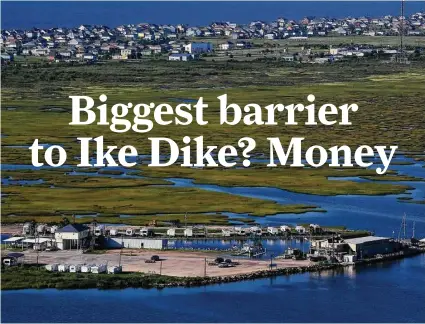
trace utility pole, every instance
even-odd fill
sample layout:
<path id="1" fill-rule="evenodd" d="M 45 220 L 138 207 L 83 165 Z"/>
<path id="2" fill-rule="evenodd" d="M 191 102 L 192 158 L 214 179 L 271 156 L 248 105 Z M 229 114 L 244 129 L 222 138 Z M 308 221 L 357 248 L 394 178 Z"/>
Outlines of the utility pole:
<path id="1" fill-rule="evenodd" d="M 162 259 L 160 262 L 160 270 L 159 274 L 162 275 Z"/>
<path id="2" fill-rule="evenodd" d="M 204 261 L 204 277 L 206 277 L 207 273 L 207 258 L 205 258 Z"/>
<path id="3" fill-rule="evenodd" d="M 121 237 L 121 247 L 119 255 L 119 266 L 121 266 L 121 260 L 123 248 L 123 234 Z"/>

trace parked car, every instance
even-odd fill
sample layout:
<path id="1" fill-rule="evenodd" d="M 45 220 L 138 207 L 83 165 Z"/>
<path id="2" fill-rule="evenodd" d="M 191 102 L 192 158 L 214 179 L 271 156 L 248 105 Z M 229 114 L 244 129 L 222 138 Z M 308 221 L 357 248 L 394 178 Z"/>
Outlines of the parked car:
<path id="1" fill-rule="evenodd" d="M 160 261 L 160 257 L 157 255 L 153 255 L 151 258 L 152 261 Z"/>

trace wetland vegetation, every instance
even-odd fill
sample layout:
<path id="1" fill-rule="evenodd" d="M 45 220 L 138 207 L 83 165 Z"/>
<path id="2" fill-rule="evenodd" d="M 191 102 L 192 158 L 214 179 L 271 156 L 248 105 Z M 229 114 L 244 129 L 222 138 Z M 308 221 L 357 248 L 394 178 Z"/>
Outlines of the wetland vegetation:
<path id="1" fill-rule="evenodd" d="M 35 170 L 3 168 L 2 179 L 25 180 L 43 179 L 42 183 L 27 184 L 11 183 L 2 188 L 2 222 L 18 222 L 32 218 L 50 222 L 64 215 L 91 213 L 98 213 L 107 222 L 123 222 L 122 214 L 136 215 L 125 220 L 126 224 L 145 224 L 156 214 L 172 215 L 168 219 L 181 219 L 185 212 L 191 212 L 193 222 L 224 224 L 228 222 L 228 217 L 219 212 L 241 213 L 260 216 L 282 213 L 298 213 L 317 210 L 315 206 L 277 204 L 267 200 L 249 198 L 194 188 L 183 188 L 172 185 L 166 178 L 192 178 L 195 183 L 229 186 L 275 187 L 295 192 L 319 195 L 337 195 L 346 194 L 369 195 L 398 194 L 410 189 L 406 184 L 396 185 L 395 181 L 413 181 L 417 179 L 392 173 L 384 176 L 376 176 L 375 170 L 325 168 L 315 169 L 279 168 L 271 169 L 258 162 L 248 169 L 196 169 L 175 167 L 159 168 L 148 168 L 150 145 L 147 137 L 170 137 L 181 145 L 184 134 L 191 137 L 203 135 L 206 143 L 219 146 L 236 143 L 239 138 L 248 135 L 257 140 L 256 155 L 261 156 L 268 151 L 267 137 L 280 137 L 283 144 L 293 137 L 305 137 L 305 145 L 348 145 L 354 148 L 360 145 L 399 145 L 399 150 L 422 162 L 425 148 L 424 73 L 424 62 L 415 62 L 408 66 L 365 62 L 294 66 L 278 62 L 201 62 L 181 63 L 154 61 L 134 63 L 109 63 L 84 66 L 37 64 L 9 66 L 2 70 L 2 164 L 31 165 L 30 151 L 26 148 L 37 138 L 43 143 L 60 144 L 66 149 L 68 156 L 65 168 Z M 172 104 L 175 98 L 194 99 L 203 96 L 209 107 L 205 112 L 206 126 L 200 126 L 194 123 L 188 126 L 157 126 L 147 134 L 128 133 L 118 134 L 98 125 L 70 126 L 70 95 L 86 95 L 97 97 L 102 93 L 107 94 L 109 102 L 167 102 Z M 316 95 L 316 104 L 356 102 L 360 109 L 351 116 L 352 126 L 305 126 L 302 122 L 308 116 L 300 114 L 300 126 L 235 126 L 219 125 L 217 96 L 227 93 L 232 102 L 242 105 L 254 102 L 263 105 L 272 102 L 290 103 L 302 102 L 310 92 Z M 107 145 L 134 145 L 143 156 L 139 159 L 140 164 L 123 174 L 123 170 L 76 169 L 80 153 L 77 137 L 94 137 L 103 135 Z M 332 181 L 328 177 L 361 177 L 379 182 Z M 85 173 L 72 175 L 73 171 Z M 87 222 L 83 217 L 78 222 Z"/>

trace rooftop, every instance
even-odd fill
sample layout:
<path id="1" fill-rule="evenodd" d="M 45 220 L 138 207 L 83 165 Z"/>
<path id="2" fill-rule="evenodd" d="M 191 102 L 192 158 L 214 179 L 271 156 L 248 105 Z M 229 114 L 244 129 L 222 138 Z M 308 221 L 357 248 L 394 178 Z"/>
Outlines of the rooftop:
<path id="1" fill-rule="evenodd" d="M 389 238 L 387 237 L 369 236 L 365 236 L 367 237 L 362 237 L 350 239 L 346 239 L 345 242 L 351 244 L 360 244 L 368 242 L 378 241 L 385 240 L 389 240 Z"/>
<path id="2" fill-rule="evenodd" d="M 88 228 L 88 227 L 84 225 L 80 224 L 69 224 L 64 227 L 57 230 L 56 232 L 59 233 L 75 233 L 82 232 L 89 229 Z"/>

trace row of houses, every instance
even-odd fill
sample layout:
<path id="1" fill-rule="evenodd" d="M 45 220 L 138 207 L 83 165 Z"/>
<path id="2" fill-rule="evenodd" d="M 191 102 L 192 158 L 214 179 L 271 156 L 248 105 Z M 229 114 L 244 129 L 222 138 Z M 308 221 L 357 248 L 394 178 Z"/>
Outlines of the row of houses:
<path id="1" fill-rule="evenodd" d="M 124 25 L 113 28 L 102 25 L 83 25 L 73 28 L 63 28 L 59 27 L 46 29 L 34 28 L 27 30 L 1 30 L 0 45 L 3 53 L 31 56 L 42 56 L 66 60 L 77 59 L 94 60 L 98 58 L 122 60 L 167 53 L 174 56 L 170 60 L 188 60 L 195 59 L 199 55 L 217 50 L 230 50 L 236 48 L 247 48 L 251 46 L 247 39 L 259 38 L 264 39 L 280 39 L 284 38 L 303 39 L 310 37 L 334 35 L 398 35 L 404 26 L 403 31 L 404 35 L 425 35 L 425 13 L 417 13 L 407 17 L 386 16 L 379 18 L 347 18 L 341 19 L 319 18 L 305 18 L 299 21 L 283 18 L 269 23 L 261 21 L 256 21 L 243 25 L 227 22 L 215 22 L 205 27 L 195 27 L 181 24 L 173 25 L 161 25 L 144 23 L 135 25 Z M 192 37 L 203 38 L 219 38 L 215 50 L 210 41 L 191 41 Z"/>

